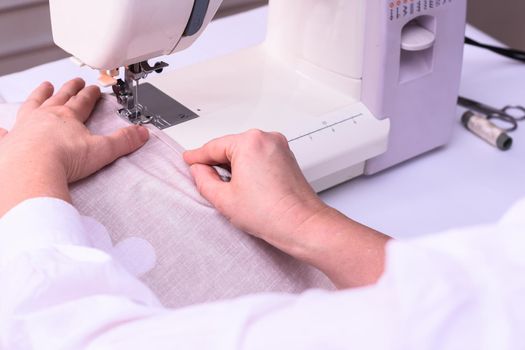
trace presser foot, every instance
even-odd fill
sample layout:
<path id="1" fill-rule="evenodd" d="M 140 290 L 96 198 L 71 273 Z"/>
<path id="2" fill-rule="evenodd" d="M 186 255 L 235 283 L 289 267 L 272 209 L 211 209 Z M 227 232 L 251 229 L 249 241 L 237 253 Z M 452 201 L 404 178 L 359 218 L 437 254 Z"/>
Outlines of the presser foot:
<path id="1" fill-rule="evenodd" d="M 154 122 L 155 117 L 149 113 L 145 107 L 141 105 L 138 105 L 131 109 L 123 108 L 118 111 L 119 115 L 124 119 L 128 121 L 133 124 L 140 125 L 150 124 Z"/>
<path id="2" fill-rule="evenodd" d="M 155 118 L 152 113 L 149 112 L 145 106 L 139 103 L 139 81 L 146 78 L 150 74 L 154 72 L 160 73 L 169 65 L 164 62 L 158 62 L 152 66 L 146 61 L 144 61 L 129 66 L 125 68 L 125 72 L 124 79 L 118 79 L 112 88 L 118 102 L 123 108 L 119 110 L 119 115 L 123 118 L 134 124 L 149 124 L 154 122 Z"/>
<path id="3" fill-rule="evenodd" d="M 139 125 L 149 124 L 161 130 L 169 128 L 176 125 L 190 121 L 199 117 L 199 115 L 172 98 L 154 86 L 148 83 L 144 83 L 139 86 L 137 90 L 141 98 L 141 103 L 135 104 L 136 100 L 132 100 L 128 94 L 123 93 L 119 94 L 115 94 L 119 103 L 121 104 L 122 108 L 118 110 L 118 115 L 128 122 Z"/>

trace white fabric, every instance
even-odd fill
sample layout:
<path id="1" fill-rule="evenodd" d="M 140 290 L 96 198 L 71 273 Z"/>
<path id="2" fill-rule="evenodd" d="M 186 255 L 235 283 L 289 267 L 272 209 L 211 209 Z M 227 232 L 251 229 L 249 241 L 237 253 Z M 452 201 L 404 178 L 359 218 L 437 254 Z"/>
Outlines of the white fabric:
<path id="1" fill-rule="evenodd" d="M 163 309 L 152 293 L 117 262 L 112 256 L 87 245 L 86 238 L 90 223 L 68 204 L 59 200 L 42 198 L 26 201 L 13 209 L 0 220 L 0 349 L 7 349 L 331 349 L 524 349 L 525 319 L 525 253 L 525 201 L 518 203 L 498 224 L 456 230 L 407 242 L 394 242 L 389 245 L 386 272 L 378 284 L 367 288 L 336 292 L 311 291 L 300 295 L 268 294 L 175 310 Z"/>
<path id="2" fill-rule="evenodd" d="M 180 150 L 167 143 L 166 137 L 158 130 L 153 130 L 149 142 L 138 151 L 103 169 L 95 175 L 72 186 L 71 193 L 74 204 L 81 214 L 95 219 L 86 219 L 88 237 L 93 246 L 111 254 L 130 272 L 141 279 L 155 294 L 165 307 L 179 307 L 260 292 L 280 292 L 297 293 L 312 288 L 334 288 L 327 278 L 317 270 L 293 259 L 261 241 L 244 234 L 236 229 L 199 195 L 187 167 L 180 154 Z M 89 129 L 96 134 L 108 134 L 127 124 L 117 116 L 118 105 L 113 97 L 104 96 L 88 122 Z M 0 127 L 12 128 L 18 106 L 0 104 Z"/>

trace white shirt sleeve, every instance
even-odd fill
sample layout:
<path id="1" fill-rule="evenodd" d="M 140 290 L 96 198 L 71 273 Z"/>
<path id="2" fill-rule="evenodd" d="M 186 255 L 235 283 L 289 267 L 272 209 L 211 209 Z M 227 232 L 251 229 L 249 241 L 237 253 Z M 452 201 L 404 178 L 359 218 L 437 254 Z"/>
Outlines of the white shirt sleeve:
<path id="1" fill-rule="evenodd" d="M 523 349 L 525 302 L 521 301 L 525 291 L 525 256 L 522 252 L 525 241 L 525 201 L 517 206 L 497 225 L 455 231 L 407 242 L 392 242 L 388 249 L 387 270 L 378 284 L 370 287 L 340 292 L 311 291 L 300 295 L 261 295 L 176 310 L 163 309 L 150 291 L 120 266 L 111 256 L 92 248 L 86 238 L 86 220 L 69 204 L 55 199 L 34 199 L 23 203 L 6 214 L 0 221 L 0 349 L 325 349 Z"/>

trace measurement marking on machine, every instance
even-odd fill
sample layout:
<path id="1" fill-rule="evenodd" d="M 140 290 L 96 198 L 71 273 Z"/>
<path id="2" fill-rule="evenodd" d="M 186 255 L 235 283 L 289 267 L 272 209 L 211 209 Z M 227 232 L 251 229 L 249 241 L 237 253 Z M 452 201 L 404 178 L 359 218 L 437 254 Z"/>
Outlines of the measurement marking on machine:
<path id="1" fill-rule="evenodd" d="M 330 124 L 318 129 L 302 135 L 294 138 L 288 141 L 290 143 L 299 139 L 310 136 L 321 131 L 332 128 L 338 125 L 355 119 L 364 115 L 360 113 L 358 114 L 353 116 L 337 122 L 332 124 Z"/>

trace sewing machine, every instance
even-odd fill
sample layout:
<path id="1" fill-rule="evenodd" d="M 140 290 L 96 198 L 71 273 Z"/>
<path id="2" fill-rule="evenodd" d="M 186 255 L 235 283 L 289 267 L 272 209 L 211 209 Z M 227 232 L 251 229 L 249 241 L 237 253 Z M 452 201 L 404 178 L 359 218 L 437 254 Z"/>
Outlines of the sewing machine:
<path id="1" fill-rule="evenodd" d="M 213 138 L 254 128 L 284 133 L 306 177 L 318 192 L 360 175 L 375 173 L 447 143 L 456 119 L 456 107 L 461 69 L 467 0 L 270 0 L 267 38 L 263 44 L 203 63 L 150 78 L 148 83 L 138 85 L 141 79 L 166 67 L 166 63 L 149 64 L 147 60 L 182 50 L 190 46 L 205 29 L 219 7 L 221 0 L 174 1 L 168 0 L 142 1 L 120 0 L 107 1 L 49 0 L 55 43 L 72 54 L 79 63 L 102 71 L 102 83 L 111 85 L 122 108 L 119 115 L 135 123 L 150 123 L 161 129 L 185 149 L 197 148 Z"/>

